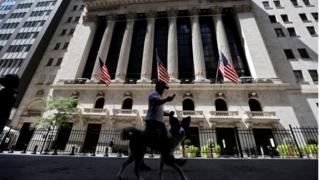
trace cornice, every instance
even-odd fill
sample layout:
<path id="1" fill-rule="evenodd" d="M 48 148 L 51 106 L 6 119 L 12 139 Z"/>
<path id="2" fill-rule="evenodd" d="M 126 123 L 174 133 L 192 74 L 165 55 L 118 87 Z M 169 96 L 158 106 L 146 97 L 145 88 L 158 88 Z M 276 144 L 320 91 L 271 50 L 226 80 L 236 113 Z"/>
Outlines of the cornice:
<path id="1" fill-rule="evenodd" d="M 105 11 L 118 9 L 118 8 L 130 5 L 139 5 L 157 3 L 167 3 L 165 4 L 172 3 L 177 3 L 181 2 L 181 4 L 192 3 L 206 4 L 210 5 L 211 4 L 215 4 L 215 6 L 224 7 L 230 7 L 230 4 L 234 4 L 236 6 L 240 5 L 243 7 L 236 9 L 242 11 L 246 10 L 250 10 L 250 0 L 197 0 L 199 1 L 191 0 L 83 0 L 86 6 L 86 8 L 89 12 L 92 11 Z"/>
<path id="2" fill-rule="evenodd" d="M 170 84 L 170 90 L 178 91 L 181 90 L 199 91 L 218 90 L 238 91 L 257 90 L 278 90 L 285 91 L 288 89 L 289 85 L 290 84 L 284 83 L 279 84 L 265 83 L 258 84 L 260 83 L 256 84 Z M 57 85 L 52 85 L 53 90 L 88 90 L 88 91 L 92 90 L 97 91 L 97 90 L 101 91 L 110 90 L 121 90 L 125 89 L 136 90 L 149 90 L 154 88 L 154 84 L 112 84 L 108 86 L 101 84 L 55 84 Z"/>

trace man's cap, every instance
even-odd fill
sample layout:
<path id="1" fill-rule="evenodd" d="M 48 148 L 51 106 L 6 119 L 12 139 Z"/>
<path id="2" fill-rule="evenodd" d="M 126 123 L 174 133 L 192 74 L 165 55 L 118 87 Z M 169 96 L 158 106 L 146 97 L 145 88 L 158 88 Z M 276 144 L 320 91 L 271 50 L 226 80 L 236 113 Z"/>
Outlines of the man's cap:
<path id="1" fill-rule="evenodd" d="M 14 74 L 8 74 L 0 78 L 0 84 L 7 88 L 17 88 L 19 85 L 20 77 L 19 79 L 18 75 Z"/>
<path id="2" fill-rule="evenodd" d="M 155 86 L 160 88 L 161 87 L 162 88 L 169 89 L 169 88 L 168 84 L 162 81 L 159 81 L 155 84 L 157 85 Z"/>

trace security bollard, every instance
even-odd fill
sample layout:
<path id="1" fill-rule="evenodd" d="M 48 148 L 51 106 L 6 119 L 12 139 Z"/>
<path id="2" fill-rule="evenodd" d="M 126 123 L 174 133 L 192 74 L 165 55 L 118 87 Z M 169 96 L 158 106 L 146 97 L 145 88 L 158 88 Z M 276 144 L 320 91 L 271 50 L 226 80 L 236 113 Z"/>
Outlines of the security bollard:
<path id="1" fill-rule="evenodd" d="M 109 148 L 107 147 L 105 148 L 105 152 L 104 156 L 107 157 L 110 155 L 108 154 Z"/>
<path id="2" fill-rule="evenodd" d="M 20 153 L 25 154 L 27 149 L 27 144 L 25 144 L 24 147 L 23 151 Z"/>
<path id="3" fill-rule="evenodd" d="M 7 153 L 14 153 L 15 145 L 13 145 L 10 149 L 11 150 Z"/>
<path id="4" fill-rule="evenodd" d="M 55 146 L 54 151 L 52 154 L 53 155 L 57 155 L 57 148 Z"/>
<path id="5" fill-rule="evenodd" d="M 72 150 L 70 154 L 68 155 L 75 155 L 75 148 L 76 147 L 72 146 Z"/>
<path id="6" fill-rule="evenodd" d="M 36 153 L 38 146 L 37 144 L 34 148 L 33 152 L 30 154 L 36 154 Z"/>
<path id="7" fill-rule="evenodd" d="M 91 156 L 95 156 L 95 150 L 93 149 L 91 153 Z"/>

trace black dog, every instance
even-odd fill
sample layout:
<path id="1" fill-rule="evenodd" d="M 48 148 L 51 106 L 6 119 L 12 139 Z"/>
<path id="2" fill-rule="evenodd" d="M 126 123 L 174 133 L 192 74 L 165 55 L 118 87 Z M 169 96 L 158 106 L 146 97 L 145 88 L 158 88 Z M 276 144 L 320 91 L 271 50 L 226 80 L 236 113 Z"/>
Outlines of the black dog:
<path id="1" fill-rule="evenodd" d="M 182 180 L 189 180 L 184 174 L 181 168 L 178 166 L 173 154 L 174 151 L 178 145 L 185 137 L 185 133 L 188 129 L 190 124 L 191 118 L 189 117 L 184 118 L 181 123 L 178 119 L 174 117 L 174 113 L 171 111 L 169 118 L 170 127 L 167 131 L 167 136 L 168 138 L 164 141 L 159 142 L 161 148 L 153 149 L 159 151 L 161 156 L 160 157 L 160 179 L 162 179 L 162 175 L 163 165 L 166 164 L 174 168 L 180 175 Z M 142 131 L 132 127 L 128 128 L 122 129 L 121 136 L 123 140 L 129 140 L 129 144 L 130 152 L 128 159 L 122 164 L 121 168 L 118 173 L 118 178 L 122 179 L 121 175 L 124 170 L 130 163 L 135 162 L 135 166 L 134 170 L 135 174 L 139 180 L 144 180 L 144 178 L 140 176 L 140 170 L 141 166 L 146 166 L 144 163 L 144 155 L 146 151 L 147 146 L 150 146 L 147 135 Z"/>

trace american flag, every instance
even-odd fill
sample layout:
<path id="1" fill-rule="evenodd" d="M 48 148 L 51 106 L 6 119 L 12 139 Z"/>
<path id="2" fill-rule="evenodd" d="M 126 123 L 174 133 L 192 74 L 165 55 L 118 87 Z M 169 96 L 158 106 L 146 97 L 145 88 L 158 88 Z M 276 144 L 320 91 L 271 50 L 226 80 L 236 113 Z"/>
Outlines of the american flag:
<path id="1" fill-rule="evenodd" d="M 221 51 L 220 55 L 219 64 L 219 69 L 221 73 L 224 77 L 228 79 L 234 83 L 239 83 L 239 78 L 236 71 L 232 65 L 233 64 L 228 63 L 228 61 L 223 53 Z"/>
<path id="2" fill-rule="evenodd" d="M 107 67 L 101 59 L 99 56 L 100 68 L 100 81 L 105 84 L 108 85 L 112 84 L 111 83 L 111 78 Z"/>
<path id="3" fill-rule="evenodd" d="M 162 81 L 166 83 L 168 83 L 170 79 L 170 77 L 167 71 L 164 66 L 164 65 L 160 59 L 160 56 L 159 58 L 158 54 L 156 50 L 157 67 L 158 77 L 158 81 Z"/>

